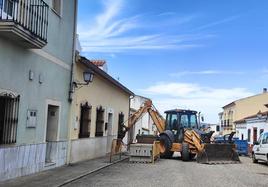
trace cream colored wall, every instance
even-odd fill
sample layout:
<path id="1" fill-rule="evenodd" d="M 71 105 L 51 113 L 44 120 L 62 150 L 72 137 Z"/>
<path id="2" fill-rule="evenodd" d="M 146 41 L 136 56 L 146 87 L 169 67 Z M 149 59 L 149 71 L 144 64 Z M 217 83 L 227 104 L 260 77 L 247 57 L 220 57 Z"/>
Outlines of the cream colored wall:
<path id="1" fill-rule="evenodd" d="M 258 95 L 235 101 L 235 105 L 231 105 L 230 107 L 226 107 L 224 110 L 223 115 L 223 119 L 231 119 L 232 122 L 242 119 L 251 115 L 257 114 L 259 111 L 263 112 L 268 110 L 268 108 L 263 105 L 268 103 L 268 93 L 263 93 Z M 234 123 L 231 123 L 232 127 L 232 130 L 225 130 L 224 129 L 223 134 L 227 134 L 231 132 L 235 129 L 235 127 Z M 229 115 L 228 117 L 228 113 L 229 111 L 233 111 L 233 115 L 231 116 Z"/>
<path id="2" fill-rule="evenodd" d="M 263 105 L 268 103 L 268 93 L 264 93 L 245 99 L 236 101 L 236 111 L 234 115 L 234 120 L 239 120 L 248 116 L 256 114 L 260 111 L 263 112 L 268 110 L 268 108 Z"/>
<path id="3" fill-rule="evenodd" d="M 95 137 L 96 121 L 96 108 L 101 105 L 105 110 L 105 118 L 104 125 L 108 120 L 108 112 L 113 112 L 113 122 L 112 135 L 117 135 L 118 127 L 118 119 L 119 113 L 123 112 L 126 120 L 128 118 L 129 110 L 129 95 L 120 89 L 116 87 L 106 80 L 95 74 L 94 77 L 93 82 L 88 85 L 89 86 L 84 86 L 75 90 L 74 99 L 72 105 L 72 117 L 71 121 L 72 121 L 71 127 L 70 134 L 71 139 L 77 139 L 79 134 L 80 112 L 80 104 L 83 103 L 88 102 L 88 104 L 92 106 L 91 118 L 90 137 Z M 84 67 L 80 64 L 76 64 L 74 69 L 76 74 L 75 77 L 75 81 L 83 82 L 83 75 Z M 104 128 L 104 136 L 107 136 L 107 132 Z"/>

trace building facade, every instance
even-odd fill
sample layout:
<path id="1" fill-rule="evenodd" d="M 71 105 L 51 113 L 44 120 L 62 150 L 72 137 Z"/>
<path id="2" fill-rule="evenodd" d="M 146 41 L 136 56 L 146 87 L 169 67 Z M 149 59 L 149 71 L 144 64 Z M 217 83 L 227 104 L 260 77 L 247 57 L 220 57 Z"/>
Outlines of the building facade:
<path id="1" fill-rule="evenodd" d="M 77 1 L 49 0 L 41 0 L 29 1 L 19 0 L 15 1 L 5 0 L 0 0 L 0 73 L 1 77 L 0 82 L 0 180 L 4 180 L 33 173 L 65 164 L 67 159 L 68 121 L 67 117 L 70 109 L 70 104 L 68 100 L 68 94 L 70 87 L 71 64 L 73 63 L 74 40 L 76 29 L 76 15 Z"/>
<path id="2" fill-rule="evenodd" d="M 235 131 L 235 126 L 234 121 L 236 121 L 244 118 L 251 115 L 254 115 L 260 111 L 264 113 L 267 109 L 264 104 L 267 104 L 268 99 L 268 95 L 266 87 L 263 91 L 263 93 L 259 94 L 249 97 L 240 99 L 232 102 L 228 104 L 223 107 L 223 112 L 219 114 L 220 121 L 221 127 L 223 134 L 227 134 L 232 132 Z"/>
<path id="3" fill-rule="evenodd" d="M 83 73 L 88 70 L 94 73 L 93 81 L 87 85 L 75 87 L 71 109 L 70 130 L 70 135 L 71 139 L 70 146 L 70 163 L 74 163 L 80 161 L 103 156 L 110 152 L 113 139 L 117 139 L 118 131 L 120 131 L 121 124 L 128 119 L 129 114 L 130 96 L 134 94 L 128 89 L 86 58 L 82 57 L 77 60 L 77 62 L 74 67 L 74 82 L 83 82 Z"/>
<path id="4" fill-rule="evenodd" d="M 267 118 L 268 112 L 258 112 L 257 114 L 250 116 L 247 117 L 234 122 L 236 127 L 236 133 L 237 137 L 241 140 L 247 140 L 250 145 L 251 143 L 251 145 L 258 140 L 262 132 L 268 132 L 268 116 Z"/>

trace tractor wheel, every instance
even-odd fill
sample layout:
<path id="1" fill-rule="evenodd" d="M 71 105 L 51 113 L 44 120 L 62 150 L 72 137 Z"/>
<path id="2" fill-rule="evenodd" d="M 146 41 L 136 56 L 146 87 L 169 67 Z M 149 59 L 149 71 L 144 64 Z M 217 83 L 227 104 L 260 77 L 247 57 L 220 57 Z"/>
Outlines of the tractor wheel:
<path id="1" fill-rule="evenodd" d="M 182 143 L 182 147 L 181 156 L 183 161 L 189 161 L 190 159 L 189 144 L 185 143 Z"/>
<path id="2" fill-rule="evenodd" d="M 161 150 L 160 149 L 161 154 L 161 158 L 167 158 L 172 156 L 173 154 L 173 152 L 169 150 L 172 148 L 172 143 L 173 143 L 170 139 L 166 134 L 161 134 L 159 138 Z"/>

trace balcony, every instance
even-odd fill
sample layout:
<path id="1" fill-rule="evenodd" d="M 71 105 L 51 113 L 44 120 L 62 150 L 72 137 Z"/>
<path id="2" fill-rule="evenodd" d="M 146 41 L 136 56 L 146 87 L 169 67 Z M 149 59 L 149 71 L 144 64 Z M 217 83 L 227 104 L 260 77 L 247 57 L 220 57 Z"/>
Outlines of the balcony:
<path id="1" fill-rule="evenodd" d="M 24 46 L 22 47 L 40 49 L 44 47 L 47 43 L 48 16 L 49 6 L 42 0 L 0 0 L 0 36 L 7 38 L 14 41 L 18 44 Z"/>

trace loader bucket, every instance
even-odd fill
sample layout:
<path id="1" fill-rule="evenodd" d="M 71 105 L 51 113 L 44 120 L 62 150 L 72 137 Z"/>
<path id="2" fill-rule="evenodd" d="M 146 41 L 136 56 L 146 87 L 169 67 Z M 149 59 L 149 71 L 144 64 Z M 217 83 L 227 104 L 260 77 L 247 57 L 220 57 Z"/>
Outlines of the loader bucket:
<path id="1" fill-rule="evenodd" d="M 204 144 L 204 148 L 201 152 L 197 154 L 197 158 L 196 159 L 198 163 L 209 164 L 222 164 L 235 163 L 239 163 L 240 161 L 238 154 L 237 155 L 235 144 L 227 143 L 221 143 L 223 144 L 217 143 L 213 143 L 215 144 Z"/>

